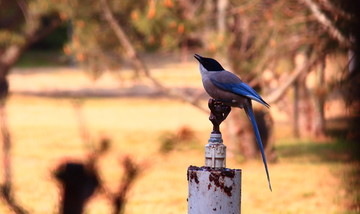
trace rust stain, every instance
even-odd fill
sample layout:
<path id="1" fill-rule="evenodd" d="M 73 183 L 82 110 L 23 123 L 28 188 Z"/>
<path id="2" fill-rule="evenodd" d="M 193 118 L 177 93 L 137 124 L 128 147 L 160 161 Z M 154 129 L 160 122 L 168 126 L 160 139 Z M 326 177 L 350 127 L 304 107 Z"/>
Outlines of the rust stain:
<path id="1" fill-rule="evenodd" d="M 187 174 L 187 180 L 189 181 L 194 180 L 198 185 L 199 181 L 198 176 L 197 177 L 197 172 L 196 172 L 199 167 L 194 166 L 190 166 L 188 169 Z"/>
<path id="2" fill-rule="evenodd" d="M 197 175 L 197 171 L 206 171 L 210 172 L 209 176 L 209 180 L 210 182 L 208 186 L 208 190 L 210 190 L 212 186 L 211 182 L 213 182 L 215 186 L 214 191 L 217 191 L 217 188 L 220 188 L 224 193 L 230 197 L 232 196 L 232 191 L 233 187 L 231 186 L 226 186 L 224 182 L 226 177 L 232 179 L 235 177 L 235 173 L 236 169 L 230 169 L 226 168 L 222 169 L 216 169 L 209 167 L 204 167 L 206 166 L 201 167 L 193 166 L 189 166 L 187 174 L 187 177 L 188 181 L 193 180 L 198 184 L 199 180 Z"/>
<path id="3" fill-rule="evenodd" d="M 226 186 L 224 182 L 225 181 L 225 177 L 232 178 L 230 179 L 234 178 L 235 174 L 235 172 L 234 170 L 230 170 L 224 169 L 226 170 L 212 170 L 209 176 L 209 181 L 214 183 L 216 187 L 217 187 L 224 191 L 224 193 L 228 195 L 230 198 L 232 195 L 232 191 L 233 187 L 231 186 Z"/>

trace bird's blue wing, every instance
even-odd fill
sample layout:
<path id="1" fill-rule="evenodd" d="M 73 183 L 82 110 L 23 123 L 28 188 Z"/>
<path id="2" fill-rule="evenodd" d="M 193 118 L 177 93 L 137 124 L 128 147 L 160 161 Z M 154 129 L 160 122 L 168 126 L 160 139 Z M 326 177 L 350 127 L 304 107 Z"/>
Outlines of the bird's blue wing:
<path id="1" fill-rule="evenodd" d="M 247 84 L 243 82 L 232 83 L 219 81 L 214 78 L 210 78 L 211 81 L 214 85 L 223 90 L 229 91 L 239 95 L 247 97 L 256 101 L 262 104 L 267 107 L 270 107 L 270 105 L 264 101 L 258 93 L 252 88 Z"/>
<path id="2" fill-rule="evenodd" d="M 256 101 L 268 107 L 270 105 L 264 101 L 261 97 L 255 90 L 245 83 L 241 81 L 239 77 L 232 73 L 227 71 L 223 71 L 221 72 L 217 72 L 211 73 L 209 78 L 214 85 L 220 89 L 231 92 L 235 94 L 243 96 Z M 259 146 L 265 168 L 270 190 L 272 190 L 267 164 L 266 158 L 259 131 L 257 125 L 253 111 L 251 102 L 244 106 L 245 111 L 249 118 L 253 127 L 258 145 Z"/>
<path id="3" fill-rule="evenodd" d="M 245 105 L 244 110 L 245 108 L 246 113 L 248 116 L 250 120 L 254 130 L 258 145 L 259 146 L 262 157 L 263 162 L 264 164 L 267 177 L 269 187 L 271 191 L 273 191 L 272 190 L 269 173 L 268 170 L 266 158 L 263 146 L 260 135 L 255 118 L 252 108 L 251 103 L 249 104 L 251 105 Z"/>

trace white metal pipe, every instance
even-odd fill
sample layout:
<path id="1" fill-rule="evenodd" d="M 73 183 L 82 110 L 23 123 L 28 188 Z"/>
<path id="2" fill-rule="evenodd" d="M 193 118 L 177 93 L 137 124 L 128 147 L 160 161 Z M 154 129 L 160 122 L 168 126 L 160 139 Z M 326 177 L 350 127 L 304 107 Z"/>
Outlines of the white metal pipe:
<path id="1" fill-rule="evenodd" d="M 188 167 L 187 176 L 189 192 L 188 199 L 188 214 L 206 214 L 215 213 L 222 214 L 241 214 L 241 169 L 230 169 L 226 168 L 226 147 L 224 144 L 220 133 L 211 133 L 208 143 L 205 147 L 205 166 L 201 167 L 192 166 Z"/>
<path id="2" fill-rule="evenodd" d="M 225 168 L 226 166 L 226 147 L 223 143 L 222 137 L 220 133 L 211 133 L 210 138 L 208 141 L 208 143 L 205 147 L 205 166 L 211 167 L 214 168 Z"/>
<path id="3" fill-rule="evenodd" d="M 225 214 L 241 214 L 241 169 L 230 169 L 226 168 L 218 169 L 213 169 L 209 167 L 200 167 L 190 166 L 188 169 L 188 182 L 189 186 L 188 205 L 188 214 L 208 214 L 212 213 Z"/>

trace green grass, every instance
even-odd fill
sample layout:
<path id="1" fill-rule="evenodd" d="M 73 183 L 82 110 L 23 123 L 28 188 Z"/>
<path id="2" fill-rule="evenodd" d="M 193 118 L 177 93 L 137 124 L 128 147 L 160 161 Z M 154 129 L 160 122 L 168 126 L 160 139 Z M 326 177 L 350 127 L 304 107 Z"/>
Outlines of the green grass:
<path id="1" fill-rule="evenodd" d="M 203 147 L 206 143 L 211 127 L 208 116 L 196 109 L 182 102 L 166 99 L 134 98 L 115 99 L 111 98 L 95 99 L 85 99 L 83 112 L 93 139 L 98 139 L 103 135 L 109 136 L 113 142 L 111 148 L 99 164 L 102 180 L 109 189 L 116 188 L 122 175 L 119 159 L 125 155 L 130 155 L 140 162 L 147 161 L 147 168 L 131 190 L 126 208 L 126 214 L 149 213 L 187 213 L 187 191 L 186 170 L 189 165 L 203 165 Z M 356 168 L 349 153 L 348 143 L 341 141 L 315 142 L 282 139 L 275 144 L 280 159 L 278 163 L 268 165 L 273 185 L 273 193 L 268 190 L 264 170 L 261 161 L 239 162 L 231 157 L 226 160 L 229 168 L 239 168 L 243 169 L 242 186 L 242 213 L 268 213 L 278 214 L 325 213 L 335 214 L 342 213 L 356 213 L 356 190 L 347 185 L 358 185 Z M 54 213 L 59 205 L 59 189 L 51 175 L 52 170 L 65 158 L 84 160 L 88 155 L 79 136 L 77 124 L 71 104 L 71 99 L 61 99 L 30 97 L 12 95 L 8 104 L 9 122 L 14 143 L 12 151 L 14 185 L 17 200 L 32 213 Z M 164 155 L 159 152 L 162 144 L 161 137 L 166 133 L 178 134 L 184 127 L 191 129 L 196 140 L 195 146 L 187 145 L 182 146 L 176 145 L 174 150 Z M 109 213 L 111 209 L 104 195 L 98 194 L 87 204 L 86 213 Z M 0 201 L 0 213 L 10 213 L 4 203 Z"/>
<path id="2" fill-rule="evenodd" d="M 352 157 L 351 152 L 351 143 L 343 140 L 339 140 L 320 142 L 303 141 L 297 140 L 299 141 L 290 142 L 285 140 L 284 142 L 276 146 L 277 151 L 278 151 L 281 157 L 286 158 L 290 160 L 316 162 L 337 162 L 341 161 L 348 162 Z"/>
<path id="3" fill-rule="evenodd" d="M 208 115 L 183 102 L 165 98 L 125 97 L 121 98 L 84 98 L 83 114 L 92 137 L 95 142 L 104 135 L 111 138 L 111 147 L 100 162 L 101 179 L 108 188 L 113 190 L 117 188 L 123 172 L 118 160 L 129 154 L 139 162 L 147 162 L 146 169 L 131 189 L 125 214 L 155 213 L 174 214 L 187 212 L 187 191 L 186 170 L 189 165 L 202 166 L 204 161 L 203 147 L 207 142 L 212 125 L 208 120 Z M 324 142 L 315 142 L 308 140 L 301 141 L 289 139 L 291 129 L 285 117 L 277 124 L 278 115 L 275 106 L 270 109 L 275 121 L 275 131 L 278 162 L 268 164 L 274 192 L 269 191 L 262 162 L 258 160 L 243 162 L 237 157 L 227 156 L 227 167 L 242 169 L 242 213 L 261 214 L 300 214 L 304 213 L 349 214 L 359 213 L 359 163 L 356 158 L 356 144 L 351 144 L 346 141 L 328 139 Z M 12 152 L 13 176 L 16 200 L 33 214 L 57 213 L 59 205 L 59 188 L 52 176 L 52 171 L 61 161 L 71 159 L 82 160 L 86 159 L 89 151 L 85 150 L 79 132 L 72 103 L 73 99 L 61 98 L 21 96 L 14 92 L 8 102 L 7 109 L 10 129 L 13 142 Z M 94 83 L 81 72 L 74 69 L 49 67 L 42 69 L 25 69 L 33 72 L 17 72 L 10 75 L 11 90 L 28 90 L 41 91 L 61 89 L 77 90 L 93 86 L 118 90 L 118 82 L 110 74 L 105 74 Z M 171 86 L 181 86 L 202 87 L 196 64 L 181 64 L 177 62 L 166 66 L 159 66 L 152 69 L 155 77 Z M 110 213 L 111 208 L 104 194 L 99 193 L 87 204 L 86 214 L 105 214 Z M 184 127 L 192 131 L 193 139 L 179 138 L 179 133 L 184 133 Z M 10 213 L 4 202 L 0 200 L 0 213 Z M 165 145 L 171 147 L 166 154 L 160 154 L 160 148 Z M 228 140 L 224 138 L 226 146 L 230 147 Z M 3 172 L 0 164 L 0 179 Z"/>
<path id="4" fill-rule="evenodd" d="M 288 162 L 298 162 L 316 164 L 320 164 L 324 163 L 328 164 L 332 174 L 341 180 L 343 191 L 340 190 L 336 200 L 342 200 L 347 210 L 339 213 L 350 214 L 360 213 L 360 151 L 360 147 L 358 142 L 343 140 L 345 139 L 338 139 L 325 142 L 297 141 L 285 141 L 276 146 L 280 158 L 284 159 Z M 304 194 L 312 196 L 313 192 Z"/>
<path id="5" fill-rule="evenodd" d="M 25 68 L 40 67 L 49 67 L 54 66 L 56 67 L 61 66 L 65 66 L 69 65 L 69 58 L 62 53 L 62 51 L 48 51 L 34 50 L 30 50 L 32 51 L 27 51 L 24 53 L 16 64 L 15 67 Z"/>

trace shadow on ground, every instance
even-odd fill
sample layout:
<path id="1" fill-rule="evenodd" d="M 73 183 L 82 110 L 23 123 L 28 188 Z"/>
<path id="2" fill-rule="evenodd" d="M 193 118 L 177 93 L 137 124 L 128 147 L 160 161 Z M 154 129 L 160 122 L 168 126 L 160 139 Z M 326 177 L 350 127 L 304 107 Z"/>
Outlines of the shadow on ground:
<path id="1" fill-rule="evenodd" d="M 276 147 L 278 154 L 282 157 L 295 161 L 299 159 L 303 160 L 305 157 L 307 161 L 314 162 L 344 162 L 352 160 L 352 156 L 350 148 L 354 146 L 353 143 L 342 140 L 338 140 L 331 142 L 301 142 L 290 144 L 280 145 Z"/>
<path id="2" fill-rule="evenodd" d="M 360 145 L 358 125 L 360 121 L 360 117 L 354 117 L 352 118 L 337 118 L 329 122 L 327 128 L 327 134 L 336 140 L 330 140 L 326 142 L 304 142 L 285 143 L 276 147 L 278 153 L 280 157 L 286 158 L 286 161 L 319 163 L 342 163 L 341 168 L 336 170 L 336 175 L 342 177 L 342 184 L 347 193 L 347 200 L 345 205 L 349 211 L 347 214 L 360 213 L 360 192 L 358 191 L 360 188 Z"/>

